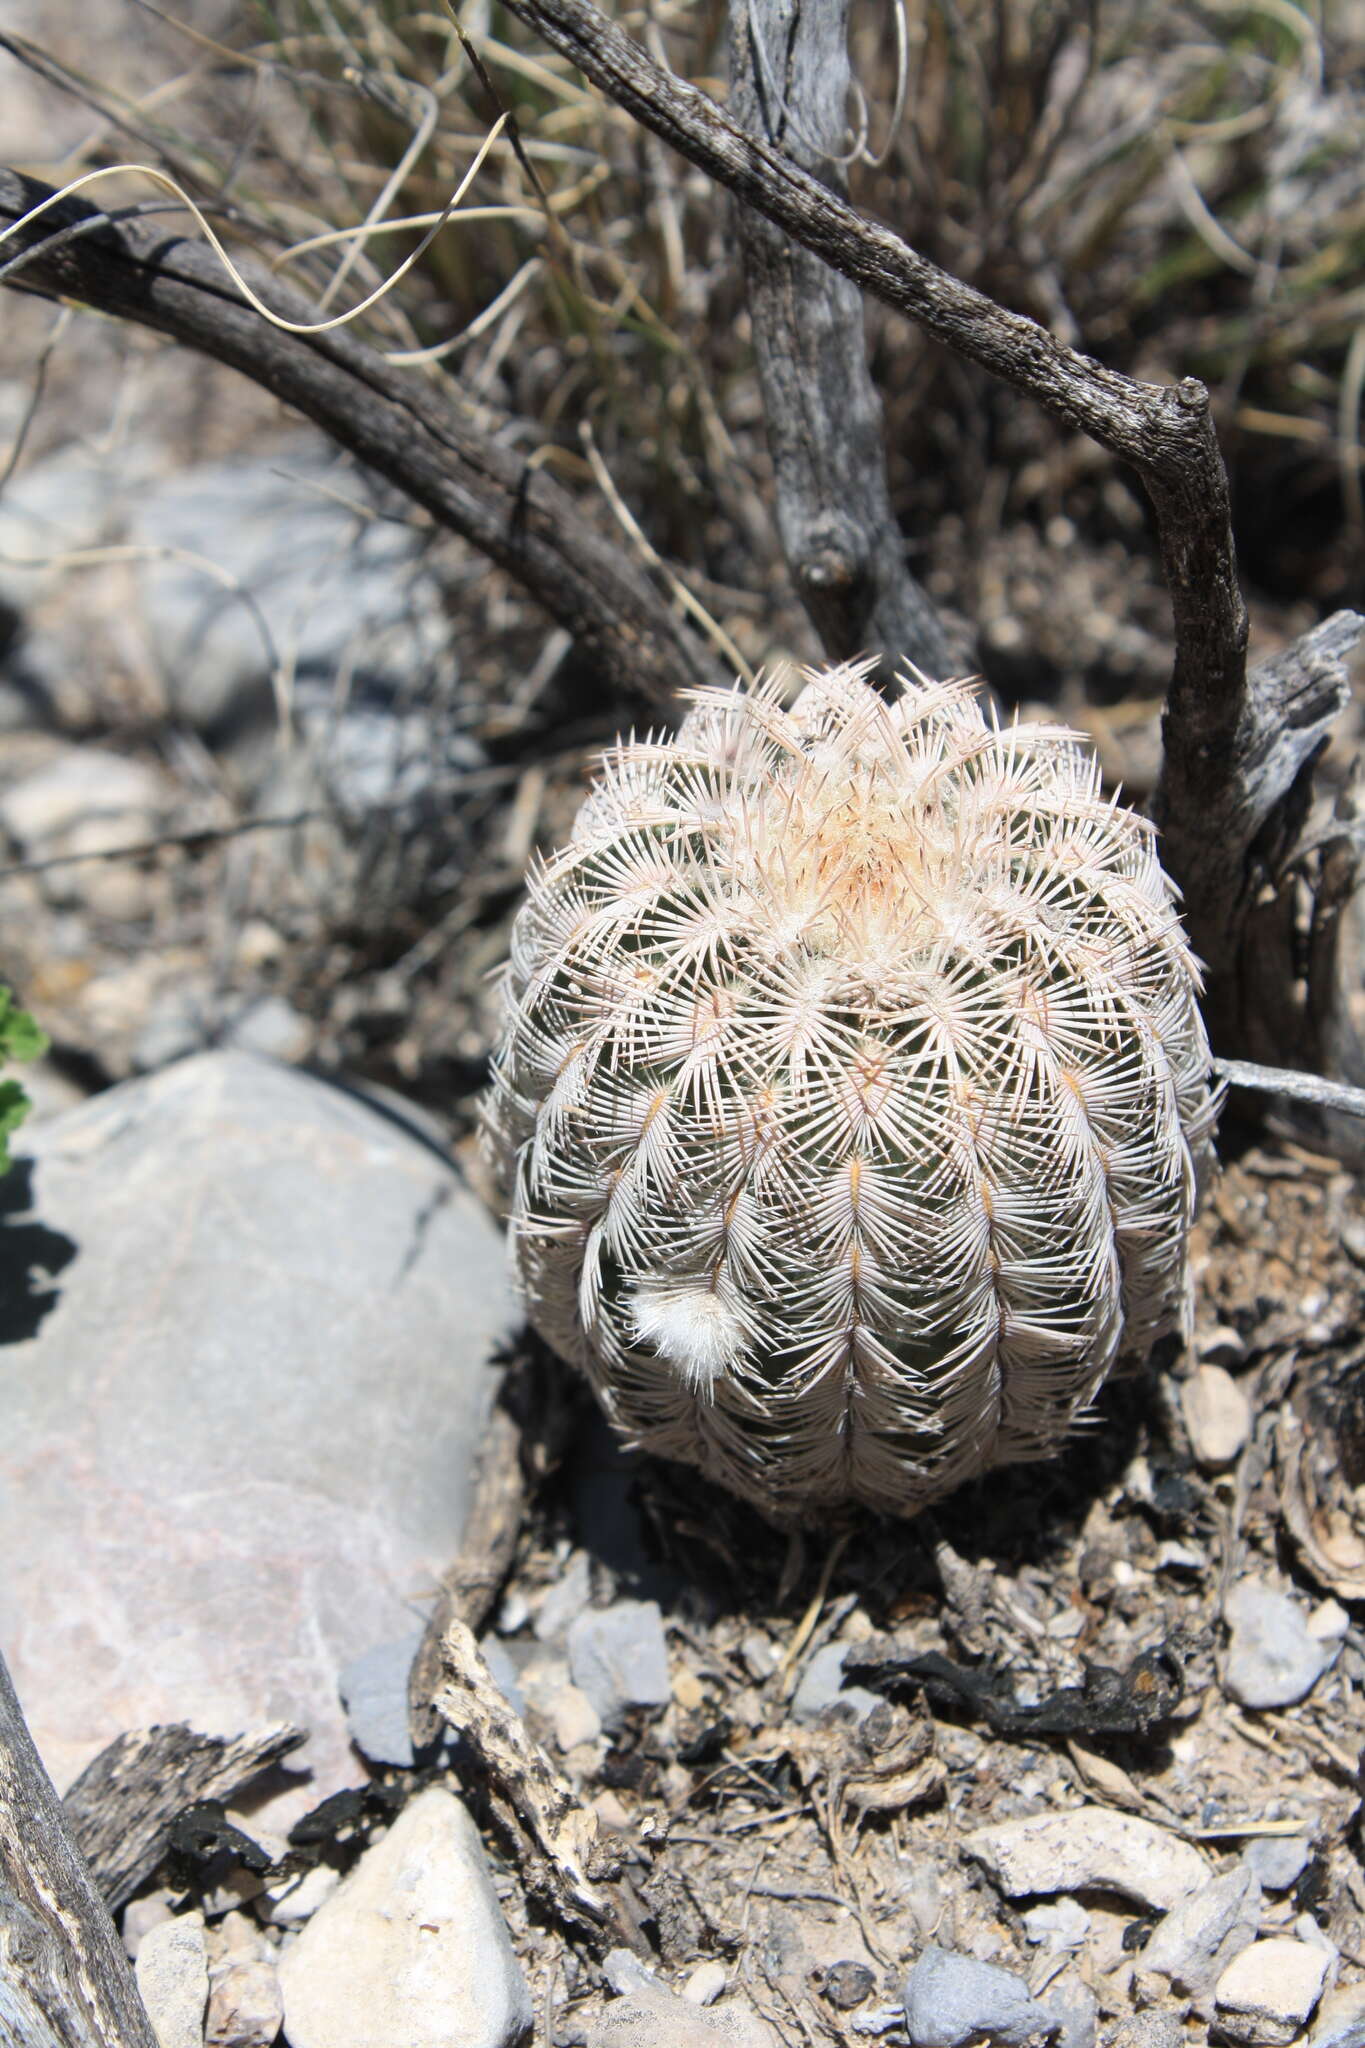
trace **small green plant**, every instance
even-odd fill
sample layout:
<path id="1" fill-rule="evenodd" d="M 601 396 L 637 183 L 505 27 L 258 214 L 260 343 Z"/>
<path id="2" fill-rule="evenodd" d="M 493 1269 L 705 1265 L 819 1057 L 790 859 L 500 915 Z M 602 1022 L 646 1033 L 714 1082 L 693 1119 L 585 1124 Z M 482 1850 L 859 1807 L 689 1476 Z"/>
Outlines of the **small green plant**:
<path id="1" fill-rule="evenodd" d="M 47 1049 L 48 1039 L 29 1014 L 16 1006 L 11 992 L 0 984 L 0 1068 L 13 1061 L 25 1061 L 39 1057 Z M 23 1122 L 31 1107 L 28 1097 L 17 1080 L 0 1078 L 0 1175 L 9 1169 L 10 1161 L 7 1142 L 11 1133 Z"/>

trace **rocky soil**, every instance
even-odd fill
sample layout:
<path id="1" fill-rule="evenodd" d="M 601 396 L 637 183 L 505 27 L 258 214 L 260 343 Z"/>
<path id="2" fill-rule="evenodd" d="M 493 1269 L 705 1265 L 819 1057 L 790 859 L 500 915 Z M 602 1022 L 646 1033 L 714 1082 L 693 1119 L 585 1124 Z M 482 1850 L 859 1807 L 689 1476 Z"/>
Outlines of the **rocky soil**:
<path id="1" fill-rule="evenodd" d="M 1365 2041 L 1365 1886 L 1360 1827 L 1365 1590 L 1365 1213 L 1355 1179 L 1289 1136 L 1224 1121 L 1222 1170 L 1197 1229 L 1194 1341 L 1109 1389 L 1089 1434 L 1056 1464 L 993 1477 L 910 1526 L 857 1522 L 787 1538 L 686 1474 L 622 1456 L 569 1378 L 518 1327 L 470 1133 L 509 915 L 532 847 L 558 838 L 618 713 L 499 575 L 430 530 L 241 382 L 91 317 L 53 311 L 7 298 L 0 340 L 0 439 L 23 453 L 0 493 L 0 970 L 53 1037 L 0 1206 L 0 1638 L 35 1734 L 116 1914 L 163 2048 L 723 2048 L 839 2043 L 1164 2048 L 1205 2041 L 1357 2048 Z M 1165 624 L 1154 572 L 1128 550 L 1140 518 L 1123 495 L 1124 540 L 1004 521 L 988 545 L 946 516 L 923 567 L 947 603 L 970 585 L 997 681 L 1048 672 L 1112 778 L 1140 798 L 1155 777 Z M 514 1426 L 503 1545 L 468 1608 L 478 1637 L 431 1738 L 414 1748 L 407 1677 L 501 1420 Z M 738 599 L 722 621 L 747 657 L 812 652 L 794 606 Z M 66 100 L 15 101 L 31 146 L 81 137 Z M 1307 621 L 1295 600 L 1255 607 L 1262 651 Z M 140 1732 L 181 1722 L 226 1748 Z"/>

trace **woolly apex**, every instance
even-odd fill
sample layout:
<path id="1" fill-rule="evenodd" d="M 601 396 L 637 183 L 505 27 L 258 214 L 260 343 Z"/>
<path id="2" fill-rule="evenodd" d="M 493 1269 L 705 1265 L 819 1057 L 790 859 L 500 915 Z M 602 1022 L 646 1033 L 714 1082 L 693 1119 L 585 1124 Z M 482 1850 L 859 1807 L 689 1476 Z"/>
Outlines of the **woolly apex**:
<path id="1" fill-rule="evenodd" d="M 632 1443 L 692 1463 L 779 1518 L 853 1499 L 908 1514 L 989 1465 L 1044 1456 L 1063 1443 L 1120 1351 L 1141 1352 L 1185 1316 L 1187 1235 L 1214 1114 L 1197 980 L 1147 822 L 1101 794 L 1096 764 L 1075 735 L 1053 726 L 987 723 L 968 683 L 909 680 L 889 703 L 856 665 L 811 673 L 789 709 L 783 677 L 697 696 L 677 735 L 618 743 L 583 806 L 568 846 L 532 871 L 506 974 L 507 1016 L 486 1109 L 486 1137 L 508 1189 L 514 1257 L 529 1316 L 550 1343 L 585 1369 L 609 1418 Z"/>

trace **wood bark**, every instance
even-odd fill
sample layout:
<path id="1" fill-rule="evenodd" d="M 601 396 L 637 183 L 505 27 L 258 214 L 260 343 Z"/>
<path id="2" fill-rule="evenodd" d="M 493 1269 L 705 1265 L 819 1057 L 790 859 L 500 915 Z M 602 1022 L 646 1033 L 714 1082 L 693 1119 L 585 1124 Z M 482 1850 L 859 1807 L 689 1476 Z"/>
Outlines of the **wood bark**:
<path id="1" fill-rule="evenodd" d="M 409 1677 L 409 1729 L 415 1749 L 423 1750 L 440 1734 L 441 1719 L 432 1702 L 443 1675 L 443 1642 L 450 1627 L 457 1622 L 474 1631 L 483 1627 L 513 1563 L 529 1492 L 522 1471 L 522 1435 L 515 1418 L 501 1405 L 493 1410 L 479 1453 L 474 1493 L 458 1556 L 443 1575 L 439 1592 L 431 1611 Z"/>
<path id="2" fill-rule="evenodd" d="M 1205 387 L 1190 377 L 1171 387 L 1139 383 L 1065 346 L 1034 321 L 1002 307 L 917 254 L 887 227 L 865 216 L 774 146 L 752 135 L 705 93 L 666 70 L 587 0 L 507 0 L 508 10 L 571 61 L 623 109 L 792 239 L 955 351 L 1015 388 L 1137 470 L 1152 504 L 1174 614 L 1175 656 L 1170 702 L 1176 727 L 1194 740 L 1215 739 L 1235 725 L 1245 690 L 1247 616 L 1237 581 L 1227 483 Z"/>
<path id="3" fill-rule="evenodd" d="M 856 285 L 751 206 L 736 206 L 739 243 L 775 486 L 777 525 L 794 585 L 831 660 L 880 653 L 891 673 L 907 660 L 935 678 L 956 670 L 949 638 L 929 599 L 908 570 L 905 543 L 893 514 L 886 473 L 883 409 L 868 366 L 862 293 Z M 840 196 L 846 188 L 838 158 L 844 146 L 851 82 L 848 52 L 848 0 L 730 0 L 730 111 L 743 128 L 774 146 Z"/>
<path id="4" fill-rule="evenodd" d="M 1283 914 L 1269 950 L 1252 935 L 1252 913 L 1268 885 L 1284 913 L 1283 884 L 1306 813 L 1313 763 L 1346 692 L 1344 658 L 1361 626 L 1352 614 L 1338 614 L 1276 660 L 1247 675 L 1247 615 L 1237 578 L 1227 481 L 1205 387 L 1191 377 L 1169 387 L 1139 383 L 1065 346 L 1041 327 L 934 266 L 696 88 L 664 69 L 587 0 L 506 0 L 510 10 L 626 111 L 805 250 L 1135 469 L 1151 503 L 1173 613 L 1174 661 L 1164 720 L 1165 768 L 1154 806 L 1163 835 L 1163 861 L 1181 889 L 1191 942 L 1209 967 L 1207 1008 L 1215 1045 L 1228 1054 L 1250 1051 L 1288 1066 L 1303 1060 L 1302 1005 L 1265 1044 L 1264 991 L 1298 983 L 1298 932 Z M 1319 976 L 1316 1010 L 1340 1013 L 1340 991 Z M 1321 1017 L 1316 1044 L 1340 1045 L 1341 1030 Z M 1333 908 L 1339 922 L 1342 877 L 1335 876 Z"/>
<path id="5" fill-rule="evenodd" d="M 70 299 L 161 332 L 241 371 L 314 422 L 335 441 L 518 579 L 625 694 L 672 705 L 681 690 L 732 680 L 672 611 L 634 560 L 595 531 L 573 498 L 511 447 L 477 429 L 419 375 L 394 368 L 346 328 L 304 336 L 276 329 L 248 305 L 209 249 L 155 220 L 114 220 L 80 200 L 62 201 L 33 223 L 23 218 L 51 189 L 14 170 L 0 170 L 0 228 L 18 224 L 0 252 L 0 282 L 48 297 Z M 250 259 L 234 259 L 259 296 L 282 316 L 302 323 L 316 317 L 310 305 Z"/>
<path id="6" fill-rule="evenodd" d="M 131 1970 L 108 1912 L 67 1827 L 62 1807 L 32 1742 L 4 1660 L 0 1656 L 0 2040 L 6 2048 L 158 2048 Z"/>
<path id="7" fill-rule="evenodd" d="M 306 1731 L 283 1722 L 230 1738 L 203 1734 L 180 1722 L 125 1733 L 104 1749 L 80 1775 L 62 1801 L 67 1825 L 110 1912 L 116 1911 L 156 1868 L 166 1854 L 171 1823 L 188 1807 L 206 1799 L 227 1803 L 249 1782 L 306 1742 Z"/>

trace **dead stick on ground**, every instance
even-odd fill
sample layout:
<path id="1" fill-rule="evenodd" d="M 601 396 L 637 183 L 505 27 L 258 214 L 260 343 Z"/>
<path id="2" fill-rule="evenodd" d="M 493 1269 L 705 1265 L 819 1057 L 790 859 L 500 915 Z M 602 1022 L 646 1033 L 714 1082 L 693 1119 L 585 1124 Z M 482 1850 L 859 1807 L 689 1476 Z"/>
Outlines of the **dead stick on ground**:
<path id="1" fill-rule="evenodd" d="M 521 1432 L 511 1413 L 499 1406 L 493 1412 L 479 1450 L 473 1498 L 463 1534 L 460 1553 L 444 1576 L 411 1670 L 409 1681 L 409 1728 L 415 1748 L 425 1749 L 438 1735 L 442 1719 L 432 1704 L 443 1673 L 443 1640 L 452 1624 L 459 1622 L 476 1631 L 492 1609 L 513 1562 L 528 1494 L 521 1465 Z"/>
<path id="2" fill-rule="evenodd" d="M 441 1642 L 441 1675 L 434 1702 L 444 1720 L 464 1739 L 477 1763 L 480 1783 L 508 1840 L 528 1891 L 573 1932 L 601 1949 L 619 1943 L 646 1948 L 627 1897 L 618 1883 L 620 1860 L 599 1842 L 597 1815 L 580 1801 L 541 1748 L 533 1740 L 491 1675 L 469 1627 L 454 1621 Z"/>
<path id="3" fill-rule="evenodd" d="M 203 1734 L 182 1722 L 126 1732 L 105 1748 L 80 1775 L 62 1801 L 67 1824 L 111 1913 L 119 1909 L 166 1855 L 171 1824 L 186 1808 L 203 1800 L 230 1802 L 239 1790 L 306 1742 L 306 1730 L 281 1722 L 230 1737 Z"/>
<path id="4" fill-rule="evenodd" d="M 108 1912 L 68 1831 L 62 1808 L 29 1734 L 4 1659 L 0 1656 L 0 2040 L 9 2048 L 158 2048 L 130 1967 Z"/>

